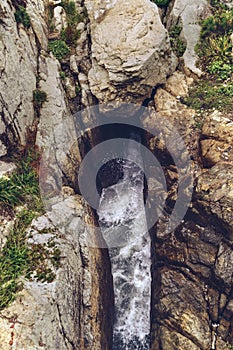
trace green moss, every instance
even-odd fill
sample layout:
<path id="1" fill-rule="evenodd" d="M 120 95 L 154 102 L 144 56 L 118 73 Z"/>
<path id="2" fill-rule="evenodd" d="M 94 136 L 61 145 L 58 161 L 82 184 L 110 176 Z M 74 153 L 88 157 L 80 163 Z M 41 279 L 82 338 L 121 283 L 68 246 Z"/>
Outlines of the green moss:
<path id="1" fill-rule="evenodd" d="M 34 107 L 38 109 L 42 107 L 43 103 L 47 101 L 47 96 L 46 92 L 43 91 L 39 89 L 37 89 L 33 91 L 33 101 Z"/>
<path id="2" fill-rule="evenodd" d="M 60 74 L 61 81 L 62 79 L 63 81 L 66 77 L 66 76 L 65 72 L 61 71 Z"/>
<path id="3" fill-rule="evenodd" d="M 61 40 L 54 40 L 49 42 L 49 49 L 57 59 L 61 60 L 67 57 L 70 51 L 68 46 L 67 45 L 65 41 Z"/>
<path id="4" fill-rule="evenodd" d="M 31 24 L 30 22 L 30 18 L 27 12 L 26 13 L 26 9 L 22 6 L 18 6 L 18 8 L 16 10 L 15 15 L 15 19 L 17 23 L 21 23 L 23 24 L 25 28 L 29 28 Z"/>

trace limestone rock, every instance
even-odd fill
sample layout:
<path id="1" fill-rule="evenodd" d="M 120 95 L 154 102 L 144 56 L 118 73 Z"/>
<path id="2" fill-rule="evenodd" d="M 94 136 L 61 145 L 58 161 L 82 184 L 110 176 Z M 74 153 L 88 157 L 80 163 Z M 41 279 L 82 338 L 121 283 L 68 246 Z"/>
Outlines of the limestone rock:
<path id="1" fill-rule="evenodd" d="M 218 222 L 219 226 L 221 224 L 228 230 L 228 234 L 230 237 L 233 233 L 233 219 L 232 215 L 233 207 L 233 165 L 228 163 L 223 162 L 219 162 L 210 169 L 202 174 L 198 179 L 197 183 L 196 194 L 197 200 L 199 204 L 204 209 L 207 214 L 212 214 Z"/>
<path id="2" fill-rule="evenodd" d="M 40 112 L 40 122 L 38 126 L 36 143 L 40 149 L 43 149 L 41 164 L 41 186 L 45 178 L 46 186 L 50 186 L 47 189 L 43 188 L 45 192 L 48 191 L 61 190 L 63 178 L 62 171 L 66 174 L 66 178 L 69 183 L 74 184 L 76 178 L 75 178 L 81 159 L 78 147 L 77 138 L 73 116 L 70 111 L 65 94 L 65 93 L 60 81 L 59 71 L 60 65 L 58 61 L 51 57 L 41 57 L 40 71 L 44 73 L 44 80 L 41 80 L 41 89 L 47 93 L 47 102 L 45 102 Z"/>
<path id="3" fill-rule="evenodd" d="M 152 87 L 165 82 L 166 77 L 174 71 L 176 63 L 172 55 L 167 32 L 161 22 L 158 10 L 155 4 L 145 0 L 139 0 L 131 2 L 120 0 L 114 2 L 104 1 L 100 1 L 104 8 L 104 13 L 100 8 L 101 16 L 97 10 L 98 4 L 92 8 L 93 1 L 86 0 L 86 4 L 89 14 L 91 23 L 92 43 L 92 67 L 88 76 L 92 93 L 97 97 L 100 103 L 118 103 L 122 101 L 127 102 L 141 103 L 145 98 L 150 96 Z"/>
<path id="4" fill-rule="evenodd" d="M 190 86 L 193 82 L 193 79 L 188 77 L 184 74 L 178 71 L 176 71 L 168 78 L 164 86 L 164 88 L 167 92 L 171 93 L 174 97 L 183 97 L 187 95 L 188 94 L 188 90 Z"/>
<path id="5" fill-rule="evenodd" d="M 66 14 L 63 8 L 64 7 L 58 6 L 57 5 L 54 9 L 54 22 L 55 30 L 59 32 L 60 33 L 63 27 L 64 29 L 67 25 Z"/>
<path id="6" fill-rule="evenodd" d="M 0 157 L 1 157 L 7 154 L 7 149 L 5 145 L 0 141 Z"/>
<path id="7" fill-rule="evenodd" d="M 24 281 L 24 288 L 19 294 L 14 302 L 6 309 L 0 312 L 0 326 L 1 330 L 0 339 L 1 349 L 9 349 L 9 340 L 12 340 L 12 349 L 23 350 L 38 350 L 44 348 L 49 350 L 62 349 L 98 350 L 111 348 L 111 337 L 112 327 L 111 323 L 112 311 L 111 279 L 109 262 L 106 250 L 92 249 L 86 245 L 88 235 L 94 234 L 85 226 L 86 217 L 92 220 L 84 203 L 77 195 L 55 205 L 52 211 L 34 221 L 30 230 L 30 235 L 35 243 L 45 243 L 53 237 L 53 241 L 62 253 L 60 267 L 55 269 L 56 276 L 54 282 Z M 56 223 L 55 218 L 59 218 L 60 228 Z M 108 311 L 108 317 L 103 312 L 103 308 Z M 97 266 L 104 266 L 103 270 Z M 66 215 L 62 216 L 65 211 Z"/>
<path id="8" fill-rule="evenodd" d="M 223 116 L 221 112 L 215 111 L 206 119 L 203 125 L 202 130 L 202 138 L 205 138 L 200 141 L 203 162 L 205 166 L 209 167 L 214 165 L 220 161 L 232 162 L 233 160 L 232 148 L 233 130 L 233 123 L 230 119 Z"/>
<path id="9" fill-rule="evenodd" d="M 195 51 L 195 47 L 199 40 L 201 28 L 199 24 L 200 19 L 205 18 L 209 12 L 209 6 L 207 0 L 199 0 L 195 1 L 191 0 L 175 0 L 173 7 L 167 18 L 167 28 L 169 29 L 173 26 L 178 24 L 182 26 L 182 35 L 187 45 L 185 52 L 183 56 L 185 66 L 192 72 L 200 76 L 202 71 L 196 67 L 197 57 Z"/>
<path id="10" fill-rule="evenodd" d="M 41 47 L 43 50 L 47 50 L 48 40 L 48 30 L 46 22 L 46 17 L 45 15 L 47 3 L 43 0 L 28 0 L 26 9 L 28 14 L 29 14 L 30 18 L 31 25 L 36 36 L 39 42 Z"/>
<path id="11" fill-rule="evenodd" d="M 16 165 L 13 163 L 12 162 L 8 162 L 0 161 L 0 178 L 4 176 L 7 176 L 13 173 L 16 169 Z"/>
<path id="12" fill-rule="evenodd" d="M 35 37 L 30 27 L 27 32 L 21 24 L 17 27 L 12 9 L 8 1 L 4 0 L 0 3 L 5 13 L 3 20 L 5 25 L 0 24 L 0 112 L 1 119 L 0 128 L 0 133 L 8 140 L 8 144 L 13 144 L 18 143 L 25 144 L 27 129 L 32 127 L 34 116 L 34 110 L 32 100 L 32 92 L 36 87 L 37 65 L 37 54 L 38 54 Z"/>

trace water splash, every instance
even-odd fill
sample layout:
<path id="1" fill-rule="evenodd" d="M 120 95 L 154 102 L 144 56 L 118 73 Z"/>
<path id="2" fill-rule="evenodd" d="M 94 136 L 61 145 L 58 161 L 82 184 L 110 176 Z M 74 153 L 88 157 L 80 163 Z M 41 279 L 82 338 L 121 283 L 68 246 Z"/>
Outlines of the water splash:
<path id="1" fill-rule="evenodd" d="M 129 161 L 123 161 L 117 160 L 123 164 L 124 174 L 123 179 L 116 184 L 103 189 L 98 210 L 99 222 L 104 238 L 108 246 L 111 260 L 114 287 L 115 303 L 115 315 L 113 345 L 113 350 L 149 350 L 150 318 L 151 279 L 150 242 L 150 238 L 147 230 L 146 217 L 144 207 L 144 174 L 140 167 Z M 130 143 L 128 152 L 134 152 L 136 158 L 140 157 L 137 149 L 130 150 Z"/>

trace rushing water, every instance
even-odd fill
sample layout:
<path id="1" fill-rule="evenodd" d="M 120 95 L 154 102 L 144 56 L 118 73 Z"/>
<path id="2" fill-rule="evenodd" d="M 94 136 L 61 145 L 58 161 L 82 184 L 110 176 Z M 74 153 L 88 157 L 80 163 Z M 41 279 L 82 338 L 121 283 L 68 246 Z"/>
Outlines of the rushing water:
<path id="1" fill-rule="evenodd" d="M 140 145 L 135 150 L 135 144 L 132 146 L 129 139 L 127 151 L 130 156 L 130 160 L 135 159 L 140 167 L 131 161 L 123 160 L 117 160 L 118 164 L 123 170 L 123 177 L 118 183 L 103 189 L 101 196 L 98 213 L 100 226 L 104 237 L 109 249 L 112 267 L 115 301 L 115 316 L 113 346 L 114 350 L 149 350 L 150 316 L 151 279 L 150 242 L 150 238 L 147 230 L 143 191 L 144 187 L 144 174 L 142 170 L 142 160 L 140 157 Z"/>

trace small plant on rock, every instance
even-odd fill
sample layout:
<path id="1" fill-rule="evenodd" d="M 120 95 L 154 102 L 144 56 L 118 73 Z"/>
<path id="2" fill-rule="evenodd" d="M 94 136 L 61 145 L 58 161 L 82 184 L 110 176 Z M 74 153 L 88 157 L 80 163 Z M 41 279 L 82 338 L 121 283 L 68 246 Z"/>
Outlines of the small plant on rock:
<path id="1" fill-rule="evenodd" d="M 23 24 L 25 28 L 29 28 L 31 23 L 30 22 L 30 18 L 27 12 L 26 13 L 26 9 L 22 6 L 19 6 L 16 10 L 15 15 L 15 19 L 17 23 L 21 23 Z"/>
<path id="2" fill-rule="evenodd" d="M 181 32 L 183 27 L 176 25 L 172 27 L 171 28 L 169 31 L 169 35 L 172 48 L 175 53 L 178 57 L 182 57 L 186 49 L 186 44 L 180 37 Z"/>
<path id="3" fill-rule="evenodd" d="M 43 103 L 47 101 L 47 96 L 46 92 L 43 91 L 39 89 L 37 89 L 33 91 L 33 102 L 34 106 L 36 109 L 40 109 L 42 107 Z"/>
<path id="4" fill-rule="evenodd" d="M 49 42 L 49 49 L 57 59 L 61 60 L 67 57 L 70 51 L 68 46 L 67 45 L 65 41 L 61 40 L 54 40 Z"/>

